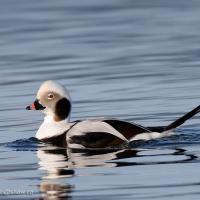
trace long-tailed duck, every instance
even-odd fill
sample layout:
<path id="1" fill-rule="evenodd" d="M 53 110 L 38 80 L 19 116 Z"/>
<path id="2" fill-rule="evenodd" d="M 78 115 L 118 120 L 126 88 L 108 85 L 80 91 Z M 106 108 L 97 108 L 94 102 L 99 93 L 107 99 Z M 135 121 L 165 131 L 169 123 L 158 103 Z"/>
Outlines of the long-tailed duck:
<path id="1" fill-rule="evenodd" d="M 188 119 L 197 114 L 200 110 L 200 105 L 191 111 L 167 126 L 146 127 L 133 123 L 131 123 L 112 118 L 107 118 L 87 119 L 82 121 L 78 121 L 70 122 L 71 103 L 71 99 L 67 90 L 60 84 L 54 81 L 49 80 L 44 82 L 39 89 L 37 93 L 37 97 L 35 101 L 25 109 L 30 110 L 40 110 L 46 115 L 43 122 L 38 130 L 36 134 L 36 138 L 40 140 L 45 142 L 49 142 L 55 145 L 81 149 L 82 148 L 115 148 L 126 146 L 131 142 L 138 140 L 147 140 L 169 136 L 172 131 L 177 127 L 184 123 Z"/>

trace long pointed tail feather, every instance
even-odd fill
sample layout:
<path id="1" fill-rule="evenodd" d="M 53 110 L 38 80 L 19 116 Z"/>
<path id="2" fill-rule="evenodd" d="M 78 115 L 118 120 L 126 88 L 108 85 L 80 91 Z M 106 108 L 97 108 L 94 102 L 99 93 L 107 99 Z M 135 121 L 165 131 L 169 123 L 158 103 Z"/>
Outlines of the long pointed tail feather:
<path id="1" fill-rule="evenodd" d="M 191 111 L 187 113 L 173 122 L 167 126 L 152 127 L 148 127 L 146 128 L 152 132 L 138 134 L 132 138 L 131 137 L 130 142 L 132 142 L 136 140 L 148 140 L 170 136 L 172 134 L 173 130 L 174 129 L 181 125 L 186 121 L 195 115 L 200 112 L 200 105 L 199 105 Z"/>
<path id="2" fill-rule="evenodd" d="M 200 105 L 198 106 L 191 111 L 187 113 L 183 116 L 179 118 L 172 123 L 165 127 L 165 131 L 171 130 L 176 128 L 181 125 L 186 121 L 191 118 L 195 115 L 200 112 Z"/>

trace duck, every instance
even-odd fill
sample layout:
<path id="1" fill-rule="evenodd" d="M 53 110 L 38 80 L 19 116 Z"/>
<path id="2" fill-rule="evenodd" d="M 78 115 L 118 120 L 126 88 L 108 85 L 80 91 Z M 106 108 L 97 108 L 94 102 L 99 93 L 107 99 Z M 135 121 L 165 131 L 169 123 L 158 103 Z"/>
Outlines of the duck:
<path id="1" fill-rule="evenodd" d="M 114 118 L 101 117 L 74 121 L 70 121 L 70 116 L 72 108 L 72 101 L 68 90 L 62 85 L 56 81 L 50 80 L 46 80 L 39 88 L 34 102 L 26 107 L 27 110 L 38 110 L 44 113 L 44 119 L 37 132 L 35 137 L 42 142 L 50 143 L 53 145 L 65 147 L 73 149 L 92 149 L 119 148 L 128 147 L 132 143 L 139 141 L 145 141 L 170 136 L 176 128 L 195 115 L 200 112 L 200 106 L 198 106 L 173 122 L 166 126 L 154 126 L 148 127 L 140 125 L 136 123 L 121 120 Z"/>

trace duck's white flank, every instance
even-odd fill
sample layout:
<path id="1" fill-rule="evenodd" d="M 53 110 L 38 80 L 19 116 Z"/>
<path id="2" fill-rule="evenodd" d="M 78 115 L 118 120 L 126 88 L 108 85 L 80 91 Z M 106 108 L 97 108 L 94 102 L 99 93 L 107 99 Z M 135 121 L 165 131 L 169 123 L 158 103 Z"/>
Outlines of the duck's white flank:
<path id="1" fill-rule="evenodd" d="M 102 121 L 94 120 L 85 120 L 76 124 L 72 129 L 68 131 L 67 136 L 68 140 L 71 136 L 78 135 L 82 135 L 86 134 L 90 132 L 95 132 L 110 133 L 110 134 L 115 136 L 126 142 L 128 142 L 128 140 L 119 132 L 111 126 L 108 124 Z"/>
<path id="2" fill-rule="evenodd" d="M 160 133 L 158 132 L 154 132 L 142 133 L 137 135 L 130 139 L 130 142 L 140 140 L 147 140 L 145 141 L 150 140 L 157 139 L 165 137 L 167 137 L 173 134 L 172 130 L 168 131 L 165 131 Z"/>

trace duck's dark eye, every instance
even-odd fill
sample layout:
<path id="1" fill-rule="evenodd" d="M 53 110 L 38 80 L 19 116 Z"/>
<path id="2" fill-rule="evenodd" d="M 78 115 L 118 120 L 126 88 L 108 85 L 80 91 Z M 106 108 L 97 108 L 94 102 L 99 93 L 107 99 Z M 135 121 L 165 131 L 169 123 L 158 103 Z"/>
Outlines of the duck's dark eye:
<path id="1" fill-rule="evenodd" d="M 49 93 L 47 98 L 50 100 L 54 98 L 54 94 L 53 93 Z"/>

